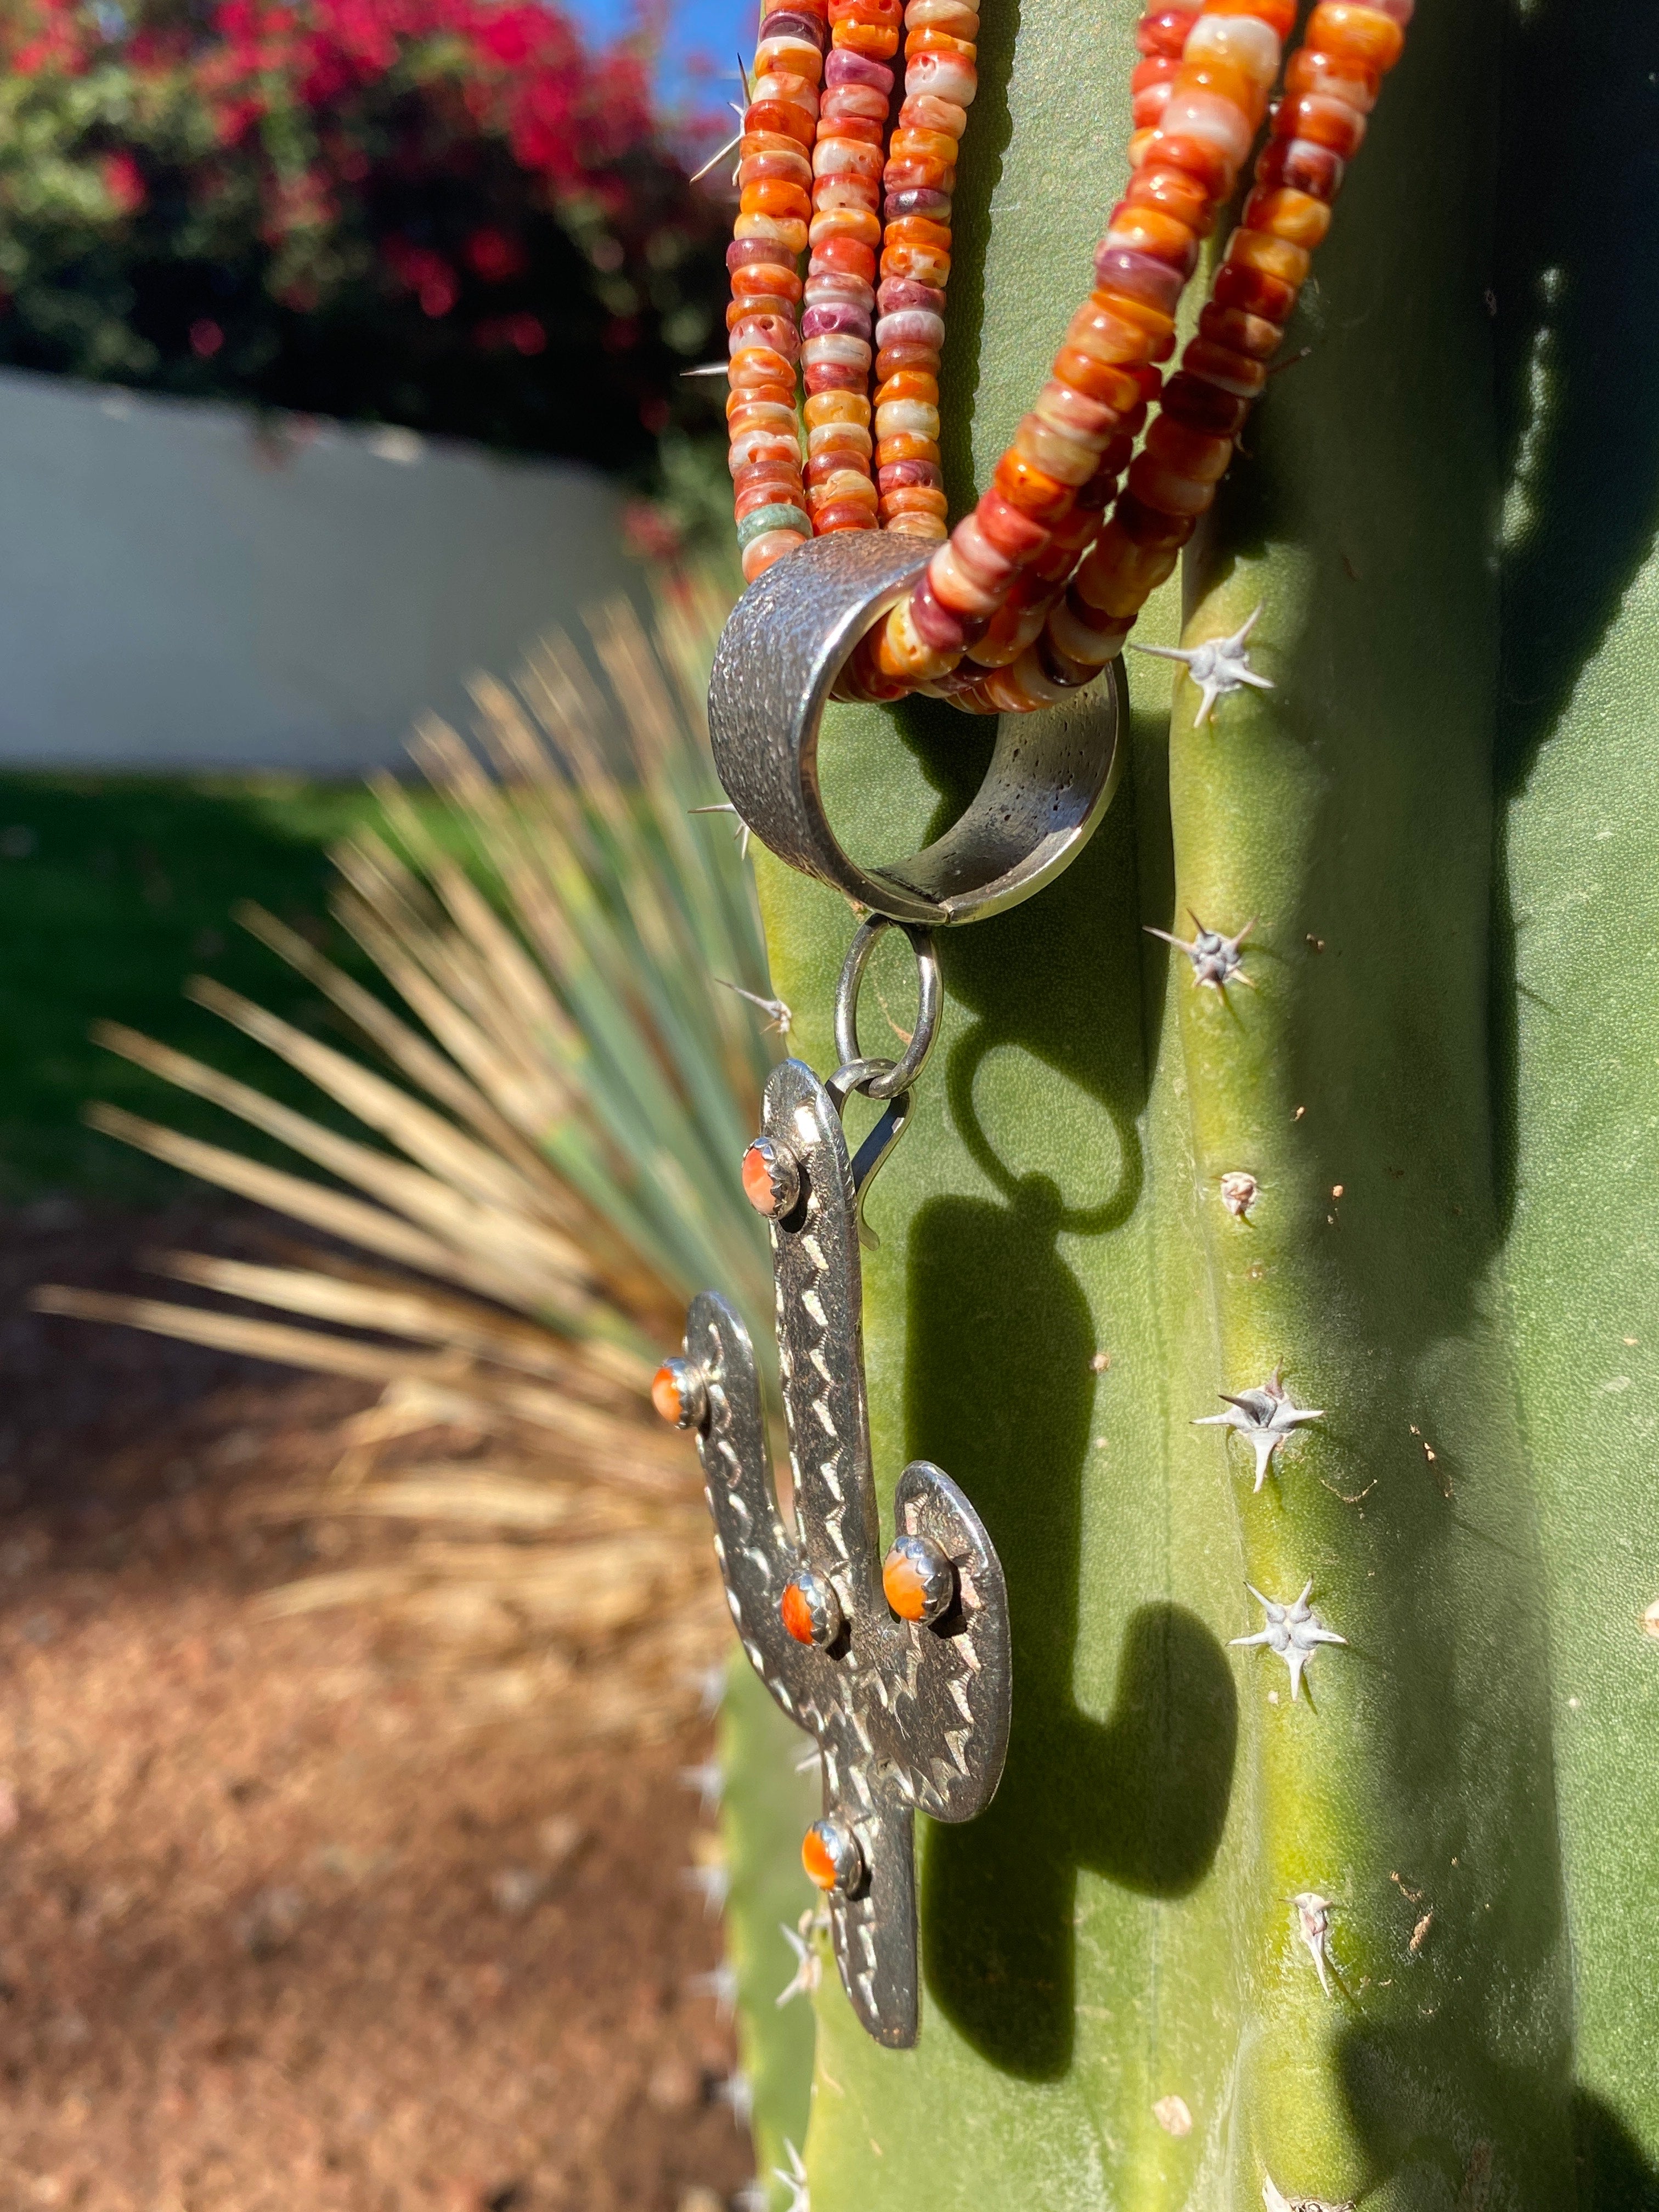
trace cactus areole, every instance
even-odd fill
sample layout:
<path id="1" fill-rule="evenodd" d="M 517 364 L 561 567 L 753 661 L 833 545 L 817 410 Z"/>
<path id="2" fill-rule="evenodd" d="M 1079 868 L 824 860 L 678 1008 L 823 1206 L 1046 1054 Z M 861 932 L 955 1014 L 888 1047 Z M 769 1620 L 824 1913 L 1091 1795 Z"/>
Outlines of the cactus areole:
<path id="1" fill-rule="evenodd" d="M 948 185 L 951 299 L 932 435 L 950 508 L 983 532 L 911 544 L 835 643 L 806 646 L 890 700 L 811 709 L 810 757 L 775 729 L 784 773 L 729 787 L 775 854 L 756 857 L 773 970 L 804 1063 L 842 1067 L 832 1011 L 855 902 L 937 933 L 938 1036 L 899 1143 L 864 1196 L 862 1322 L 871 1465 L 946 1468 L 1001 1568 L 1012 1691 L 996 1797 L 971 1820 L 915 1820 L 919 2042 L 880 2050 L 836 1973 L 817 1981 L 813 2090 L 786 2112 L 775 2069 L 755 2112 L 775 2212 L 809 2190 L 813 2212 L 1617 2212 L 1659 2205 L 1659 2074 L 1651 2021 L 1659 1953 L 1659 1402 L 1656 942 L 1659 936 L 1659 317 L 1641 280 L 1659 210 L 1650 149 L 1654 25 L 1633 5 L 1425 3 L 1377 100 L 1315 270 L 1216 230 L 1196 344 L 1259 361 L 1250 419 L 1196 391 L 1232 365 L 1186 351 L 1160 400 L 1177 424 L 1079 528 L 1059 580 L 982 487 L 1059 545 L 1085 506 L 1037 519 L 1015 500 L 1036 476 L 1000 467 L 1048 367 L 1103 333 L 1067 321 L 1117 183 L 1097 181 L 1158 83 L 1190 118 L 1206 86 L 1133 18 L 1033 0 L 939 34 L 974 45 L 978 98 Z M 1020 742 L 1087 759 L 1117 717 L 1121 789 L 1033 894 L 957 925 L 949 902 L 995 882 L 978 836 L 949 842 Z M 1239 230 L 1294 216 L 1322 173 L 1317 61 L 1284 84 Z M 1138 638 L 1187 655 L 1133 657 L 1136 713 L 1118 716 L 1115 679 L 1012 711 L 1142 603 Z M 897 1058 L 911 1022 L 902 947 L 892 932 L 870 958 L 862 1049 Z M 1149 515 L 1243 430 L 1179 575 Z M 888 524 L 768 546 L 761 592 Z M 975 724 L 955 682 L 987 637 L 1039 629 L 967 687 L 1010 710 Z M 774 1925 L 732 1927 L 733 1955 L 796 1973 Z M 878 500 L 894 468 L 878 385 L 868 457 Z M 1322 29 L 1370 34 L 1362 9 L 1318 5 L 1299 51 Z M 944 643 L 970 591 L 995 604 L 977 638 Z M 749 1984 L 743 2032 L 763 2058 L 773 2029 Z M 792 1863 L 793 1915 L 822 1895 Z"/>

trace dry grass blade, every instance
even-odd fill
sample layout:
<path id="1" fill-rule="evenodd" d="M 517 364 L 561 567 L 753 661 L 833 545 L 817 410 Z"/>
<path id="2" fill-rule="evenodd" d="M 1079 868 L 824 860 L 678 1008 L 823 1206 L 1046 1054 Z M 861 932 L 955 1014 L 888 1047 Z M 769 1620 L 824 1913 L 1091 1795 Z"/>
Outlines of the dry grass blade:
<path id="1" fill-rule="evenodd" d="M 476 1267 L 493 1276 L 501 1295 L 534 1312 L 569 1312 L 574 1322 L 592 1304 L 587 1287 L 569 1274 L 569 1247 L 549 1247 L 536 1224 L 509 1211 L 480 1205 L 441 1180 L 338 1134 L 198 1061 L 116 1024 L 96 1024 L 94 1039 L 140 1066 L 228 1110 L 401 1212 L 459 1255 L 470 1255 Z M 110 1110 L 95 1104 L 86 1115 L 91 1124 L 122 1134 Z"/>
<path id="2" fill-rule="evenodd" d="M 374 1382 L 385 1382 L 404 1375 L 421 1375 L 428 1364 L 422 1355 L 250 1318 L 125 1295 L 92 1291 L 64 1285 L 41 1285 L 32 1293 L 31 1304 L 37 1311 L 94 1321 L 113 1322 L 212 1348 Z"/>
<path id="3" fill-rule="evenodd" d="M 155 1272 L 243 1300 L 339 1324 L 449 1347 L 478 1358 L 536 1374 L 598 1404 L 633 1411 L 649 1381 L 653 1364 L 618 1348 L 607 1364 L 576 1350 L 568 1342 L 486 1306 L 377 1275 L 357 1275 L 295 1267 L 266 1267 L 198 1254 L 173 1252 L 153 1255 L 147 1262 Z"/>
<path id="4" fill-rule="evenodd" d="M 319 952 L 304 938 L 252 902 L 241 902 L 234 911 L 234 919 L 329 997 L 359 1032 L 380 1050 L 388 1061 L 473 1129 L 503 1158 L 529 1174 L 545 1165 L 541 1156 L 514 1126 L 454 1065 L 373 994 Z"/>
<path id="5" fill-rule="evenodd" d="M 660 1727 L 678 1709 L 677 1676 L 706 1658 L 723 1614 L 685 1449 L 648 1412 L 647 1379 L 690 1291 L 716 1282 L 747 1310 L 757 1343 L 769 1352 L 770 1287 L 763 1237 L 734 1175 L 772 1053 L 757 1014 L 720 981 L 770 996 L 747 863 L 718 818 L 692 819 L 717 796 L 698 703 L 721 605 L 706 587 L 687 583 L 648 626 L 628 606 L 592 618 L 589 657 L 568 638 L 538 646 L 514 686 L 477 679 L 477 750 L 429 720 L 412 742 L 437 800 L 380 785 L 385 825 L 340 849 L 336 917 L 380 975 L 377 990 L 256 907 L 238 913 L 252 934 L 318 988 L 360 1044 L 354 1054 L 204 978 L 188 992 L 318 1089 L 330 1109 L 309 1115 L 169 1047 L 110 1024 L 97 1033 L 111 1049 L 248 1124 L 333 1181 L 271 1167 L 103 1105 L 88 1110 L 94 1126 L 338 1241 L 276 1266 L 187 1252 L 157 1255 L 158 1270 L 231 1309 L 46 1286 L 38 1305 L 375 1383 L 380 1403 L 349 1423 L 336 1482 L 261 1503 L 259 1510 L 380 1525 L 404 1547 L 391 1563 L 344 1565 L 270 1596 L 286 1612 L 371 1603 L 425 1641 L 489 1656 L 491 1709 L 580 1681 L 593 1725 Z M 463 1426 L 489 1443 L 489 1463 L 408 1458 L 422 1432 Z"/>
<path id="6" fill-rule="evenodd" d="M 255 1501 L 255 1518 L 290 1518 L 295 1513 L 339 1515 L 366 1518 L 479 1526 L 535 1533 L 557 1528 L 590 1533 L 604 1528 L 637 1524 L 638 1504 L 589 1491 L 579 1483 L 564 1486 L 493 1470 L 475 1462 L 425 1461 L 417 1473 L 399 1480 L 361 1483 L 343 1499 L 333 1486 L 285 1492 L 277 1498 Z"/>

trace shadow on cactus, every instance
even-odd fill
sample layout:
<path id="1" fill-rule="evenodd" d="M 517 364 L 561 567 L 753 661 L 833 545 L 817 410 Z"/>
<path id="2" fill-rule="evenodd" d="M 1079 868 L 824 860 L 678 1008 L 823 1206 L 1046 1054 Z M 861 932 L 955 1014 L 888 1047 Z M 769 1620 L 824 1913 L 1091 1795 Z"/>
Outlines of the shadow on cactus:
<path id="1" fill-rule="evenodd" d="M 722 603 L 686 585 L 647 629 L 626 605 L 591 618 L 586 655 L 556 637 L 533 652 L 513 687 L 479 678 L 476 748 L 434 720 L 417 731 L 414 753 L 444 805 L 422 811 L 390 779 L 379 787 L 386 827 L 341 847 L 334 915 L 376 969 L 385 994 L 371 992 L 272 915 L 248 906 L 238 919 L 330 1000 L 361 1048 L 349 1054 L 202 977 L 187 992 L 310 1080 L 334 1111 L 315 1120 L 133 1030 L 105 1024 L 100 1042 L 273 1139 L 316 1173 L 295 1173 L 100 1104 L 88 1109 L 93 1127 L 300 1224 L 315 1238 L 270 1265 L 173 1252 L 154 1264 L 230 1307 L 42 1288 L 37 1305 L 381 1384 L 380 1402 L 354 1423 L 333 1483 L 285 1502 L 295 1515 L 376 1516 L 427 1532 L 391 1567 L 319 1573 L 266 1601 L 283 1612 L 369 1601 L 422 1635 L 557 1689 L 581 1676 L 580 1724 L 655 1727 L 684 1705 L 688 1674 L 715 1655 L 725 1616 L 709 1564 L 705 1515 L 683 1450 L 648 1409 L 648 1377 L 690 1293 L 716 1279 L 763 1325 L 771 1299 L 763 1236 L 731 1171 L 747 1139 L 771 1055 L 765 963 L 747 862 L 725 817 L 694 813 L 719 801 L 700 714 L 702 672 Z M 489 1436 L 487 1463 L 414 1463 L 382 1475 L 376 1460 L 396 1440 L 459 1423 Z"/>

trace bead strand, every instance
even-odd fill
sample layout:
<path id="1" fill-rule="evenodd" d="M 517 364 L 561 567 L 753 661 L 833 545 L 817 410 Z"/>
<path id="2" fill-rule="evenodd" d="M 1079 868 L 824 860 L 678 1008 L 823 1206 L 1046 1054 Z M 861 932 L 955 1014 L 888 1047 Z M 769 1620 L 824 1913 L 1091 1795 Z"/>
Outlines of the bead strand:
<path id="1" fill-rule="evenodd" d="M 846 687 L 866 697 L 889 697 L 948 676 L 985 634 L 1020 574 L 1047 553 L 1083 487 L 1096 478 L 1115 443 L 1134 435 L 1146 416 L 1146 373 L 1174 351 L 1174 312 L 1206 236 L 1249 154 L 1279 71 L 1281 43 L 1294 24 L 1294 0 L 1206 0 L 1187 34 L 1176 72 L 1143 88 L 1150 104 L 1163 94 L 1158 119 L 1136 133 L 1137 170 L 1097 253 L 1097 288 L 1072 323 L 1048 380 L 998 467 L 991 488 L 934 556 L 926 574 L 856 652 Z M 1030 647 L 1017 664 L 1026 671 Z"/>
<path id="2" fill-rule="evenodd" d="M 1048 618 L 1040 641 L 1013 666 L 957 700 L 983 711 L 1026 711 L 1070 696 L 1117 654 L 1152 591 L 1169 575 L 1231 461 L 1251 402 L 1261 391 L 1318 246 L 1328 231 L 1347 164 L 1359 147 L 1383 76 L 1399 59 L 1414 0 L 1319 0 L 1285 74 L 1285 91 L 1255 172 L 1254 185 L 1213 280 L 1195 338 L 1189 343 L 1111 518 Z"/>
<path id="3" fill-rule="evenodd" d="M 870 386 L 876 279 L 882 234 L 879 207 L 886 128 L 894 80 L 890 63 L 898 46 L 900 0 L 829 0 L 830 48 L 813 162 L 811 246 L 801 323 L 803 377 L 809 454 L 805 477 L 809 509 L 816 534 L 877 526 L 878 498 L 873 475 Z"/>
<path id="4" fill-rule="evenodd" d="M 1123 430 L 1109 441 L 1094 477 L 1079 492 L 1072 513 L 1054 532 L 1048 548 L 1015 579 L 1008 595 L 981 639 L 970 643 L 959 669 L 931 689 L 951 696 L 972 690 L 983 668 L 1012 663 L 1035 641 L 1081 556 L 1097 535 L 1145 416 L 1137 411 L 1127 418 Z M 1175 6 L 1155 0 L 1136 28 L 1136 45 L 1143 58 L 1131 77 L 1132 118 L 1136 131 L 1130 154 L 1163 116 L 1180 70 L 1188 38 L 1199 15 L 1198 0 Z M 1162 381 L 1156 369 L 1140 371 L 1143 400 L 1155 399 Z"/>
<path id="5" fill-rule="evenodd" d="M 964 0 L 908 0 L 905 13 L 905 91 L 884 176 L 885 234 L 878 297 L 876 422 L 878 474 L 882 524 L 894 533 L 942 540 L 947 512 L 939 453 L 939 379 L 945 331 L 945 289 L 951 267 L 952 201 L 957 149 L 976 91 L 977 12 Z"/>
<path id="6" fill-rule="evenodd" d="M 727 258 L 732 295 L 728 313 L 728 458 L 744 577 L 750 582 L 811 534 L 797 416 L 797 366 L 802 349 L 795 316 L 804 291 L 797 264 L 808 242 L 825 27 L 825 0 L 790 0 L 763 19 L 739 143 L 740 206 Z"/>

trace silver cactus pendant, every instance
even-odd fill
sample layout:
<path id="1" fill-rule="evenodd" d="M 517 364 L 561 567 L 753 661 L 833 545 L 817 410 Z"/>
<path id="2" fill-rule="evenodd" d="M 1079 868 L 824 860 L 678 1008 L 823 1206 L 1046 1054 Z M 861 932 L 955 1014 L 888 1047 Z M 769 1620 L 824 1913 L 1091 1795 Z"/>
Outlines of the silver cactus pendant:
<path id="1" fill-rule="evenodd" d="M 817 779 L 820 727 L 826 702 L 860 635 L 894 604 L 926 564 L 926 549 L 887 532 L 841 532 L 811 540 L 750 586 L 725 627 L 710 675 L 708 730 L 721 785 L 742 822 L 781 860 L 842 890 L 866 915 L 842 970 L 835 1006 L 838 1067 L 826 1085 L 795 1060 L 775 1068 L 765 1090 L 763 1134 L 744 1157 L 744 1189 L 771 1223 L 781 1376 L 793 1482 L 795 1534 L 785 1528 L 775 1492 L 754 1352 L 732 1309 L 710 1291 L 691 1305 L 683 1359 L 666 1363 L 653 1392 L 660 1412 L 696 1431 L 728 1603 L 747 1655 L 781 1708 L 817 1742 L 823 1780 L 823 1814 L 804 1839 L 803 1863 L 826 1896 L 840 1975 L 859 2019 L 882 2045 L 909 2047 L 920 2027 L 915 1814 L 959 1823 L 989 1804 L 1003 1771 L 1011 1711 L 1010 1638 L 1005 1577 L 988 1535 L 963 1492 L 932 1462 L 911 1462 L 896 1484 L 894 1541 L 884 1558 L 870 1446 L 861 1329 L 861 1196 L 906 1123 L 910 1094 L 938 1032 L 941 983 L 929 929 L 998 915 L 1040 890 L 1075 858 L 1105 812 L 1121 767 L 1128 700 L 1120 663 L 1083 730 L 1065 714 L 1005 718 L 980 791 L 946 833 L 905 860 L 867 868 L 840 846 Z M 859 986 L 873 945 L 895 923 L 904 928 L 919 966 L 917 1024 L 899 1061 L 864 1056 L 856 1033 Z M 878 1127 L 850 1159 L 840 1111 L 854 1090 L 887 1105 Z"/>
<path id="2" fill-rule="evenodd" d="M 908 2048 L 919 2034 L 919 1977 L 914 1833 L 916 1810 L 948 1822 L 969 1820 L 991 1801 L 1002 1771 L 1011 1712 L 1008 1609 L 1001 1566 L 978 1515 L 950 1476 L 924 1460 L 907 1466 L 896 1489 L 894 1541 L 884 1558 L 871 1455 L 861 1331 L 860 1193 L 902 1122 L 908 1097 L 893 1096 L 884 1123 L 852 1162 L 841 1124 L 841 1098 L 884 1063 L 854 1061 L 828 1087 L 799 1060 L 775 1068 L 764 1093 L 763 1133 L 744 1158 L 745 1189 L 771 1221 L 779 1350 L 798 1534 L 787 1531 L 775 1493 L 755 1357 L 742 1322 L 718 1294 L 704 1291 L 690 1307 L 684 1357 L 659 1375 L 659 1408 L 696 1432 L 728 1602 L 746 1654 L 781 1706 L 819 1746 L 824 1810 L 802 1844 L 805 1869 L 828 1897 L 832 1938 L 842 1981 L 860 2022 L 880 2044 Z"/>

